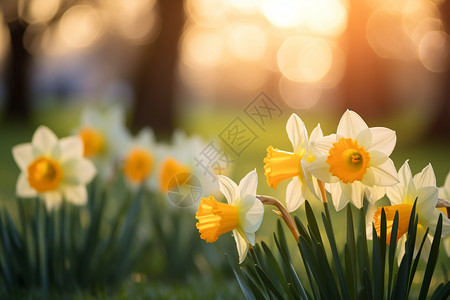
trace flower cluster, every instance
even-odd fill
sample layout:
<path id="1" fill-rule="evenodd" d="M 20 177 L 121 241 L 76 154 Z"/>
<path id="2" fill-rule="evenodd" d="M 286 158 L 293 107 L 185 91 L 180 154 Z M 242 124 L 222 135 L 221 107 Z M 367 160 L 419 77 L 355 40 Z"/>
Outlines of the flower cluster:
<path id="1" fill-rule="evenodd" d="M 124 177 L 131 190 L 142 185 L 149 190 L 165 194 L 173 188 L 173 178 L 178 175 L 185 176 L 200 171 L 195 168 L 194 155 L 202 150 L 205 144 L 199 137 L 189 137 L 183 132 L 177 130 L 170 143 L 157 143 L 152 128 L 143 128 L 137 135 L 133 136 L 126 127 L 124 110 L 119 107 L 114 106 L 104 110 L 88 108 L 82 112 L 80 124 L 74 131 L 74 135 L 60 139 L 48 128 L 44 126 L 39 127 L 34 134 L 31 143 L 17 145 L 13 149 L 13 156 L 21 171 L 17 184 L 16 191 L 17 196 L 25 198 L 38 196 L 44 200 L 48 210 L 58 207 L 64 200 L 75 205 L 84 205 L 87 200 L 86 186 L 96 175 L 100 181 L 111 182 L 119 175 Z"/>
<path id="2" fill-rule="evenodd" d="M 367 229 L 371 232 L 373 223 L 379 237 L 381 224 L 381 207 L 376 210 L 376 202 L 386 195 L 392 204 L 383 208 L 386 216 L 387 228 L 387 240 L 389 244 L 395 213 L 399 214 L 397 240 L 401 240 L 403 246 L 414 202 L 417 201 L 416 211 L 419 215 L 417 249 L 427 229 L 428 233 L 422 254 L 429 252 L 439 215 L 443 214 L 442 236 L 448 236 L 450 232 L 450 221 L 446 210 L 437 209 L 438 193 L 435 176 L 431 164 L 424 168 L 422 172 L 413 177 L 407 162 L 397 171 L 390 157 L 396 143 L 396 133 L 392 130 L 382 127 L 369 127 L 357 113 L 347 110 L 340 119 L 336 133 L 324 136 L 319 123 L 309 136 L 305 125 L 298 115 L 292 114 L 286 125 L 287 134 L 293 148 L 292 152 L 280 150 L 270 145 L 267 149 L 267 155 L 264 159 L 264 172 L 269 186 L 275 188 L 283 181 L 289 179 L 286 191 L 286 213 L 280 203 L 276 205 L 281 209 L 277 213 L 287 220 L 291 219 L 287 212 L 293 212 L 299 208 L 305 200 L 317 199 L 327 202 L 325 189 L 330 193 L 333 205 L 337 211 L 341 210 L 349 203 L 362 210 L 365 198 L 374 212 L 370 217 L 371 221 Z M 256 171 L 252 171 L 241 182 L 239 187 L 226 177 L 220 177 L 220 189 L 229 203 L 223 204 L 210 197 L 202 199 L 196 217 L 198 221 L 197 226 L 202 238 L 208 242 L 214 242 L 220 234 L 233 230 L 241 263 L 245 256 L 247 244 L 255 245 L 254 233 L 260 225 L 263 215 L 262 203 L 266 196 L 256 196 Z M 441 197 L 449 201 L 450 194 L 450 174 L 441 190 Z M 252 177 L 251 194 L 245 187 L 249 181 L 248 177 Z M 298 240 L 298 234 L 288 220 L 289 227 Z"/>

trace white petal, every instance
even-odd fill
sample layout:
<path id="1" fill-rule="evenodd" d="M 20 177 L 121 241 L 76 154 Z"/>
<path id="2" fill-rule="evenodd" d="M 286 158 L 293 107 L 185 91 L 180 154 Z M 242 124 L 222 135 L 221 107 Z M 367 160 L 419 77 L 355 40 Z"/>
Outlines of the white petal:
<path id="1" fill-rule="evenodd" d="M 378 166 L 386 162 L 389 157 L 380 151 L 374 150 L 369 153 L 370 157 L 370 163 L 368 163 L 372 166 Z"/>
<path id="2" fill-rule="evenodd" d="M 374 186 L 372 187 L 367 187 L 365 190 L 365 194 L 369 202 L 370 203 L 374 203 L 378 200 L 382 198 L 385 194 L 386 192 L 386 188 L 384 187 Z"/>
<path id="3" fill-rule="evenodd" d="M 399 181 L 402 186 L 406 188 L 411 180 L 412 180 L 412 173 L 409 166 L 408 160 L 405 161 L 405 162 L 399 170 L 398 174 L 399 178 Z"/>
<path id="4" fill-rule="evenodd" d="M 96 169 L 94 165 L 90 160 L 83 158 L 73 158 L 65 161 L 61 163 L 61 167 L 63 171 L 63 179 L 66 184 L 73 185 L 87 184 L 93 179 L 96 173 Z"/>
<path id="5" fill-rule="evenodd" d="M 391 186 L 396 184 L 399 182 L 398 177 L 398 175 L 392 160 L 387 158 L 386 162 L 378 166 L 375 166 L 371 167 L 374 173 L 375 177 L 375 185 L 384 186 Z"/>
<path id="6" fill-rule="evenodd" d="M 258 183 L 258 178 L 257 173 L 255 168 L 254 170 L 250 172 L 240 181 L 239 185 L 239 189 L 241 198 L 242 198 L 247 195 L 254 196 L 252 197 L 256 196 L 257 185 Z"/>
<path id="7" fill-rule="evenodd" d="M 312 175 L 323 182 L 328 183 L 333 183 L 338 181 L 339 179 L 331 174 L 329 170 L 330 166 L 326 161 L 328 157 L 324 156 L 320 156 L 322 157 L 318 157 L 309 167 L 309 170 Z"/>
<path id="8" fill-rule="evenodd" d="M 241 264 L 244 260 L 245 259 L 249 249 L 248 242 L 239 234 L 237 230 L 233 230 L 232 233 L 235 240 L 238 253 L 239 257 L 239 264 Z"/>
<path id="9" fill-rule="evenodd" d="M 295 177 L 290 181 L 287 187 L 286 192 L 286 204 L 288 212 L 292 212 L 296 210 L 302 205 L 305 199 L 301 191 L 301 184 L 297 177 Z"/>
<path id="10" fill-rule="evenodd" d="M 366 227 L 366 235 L 367 239 L 372 240 L 373 238 L 373 217 L 377 209 L 377 206 L 373 204 L 369 204 L 365 215 Z"/>
<path id="11" fill-rule="evenodd" d="M 294 151 L 295 152 L 296 152 L 301 149 L 307 149 L 308 147 L 308 140 L 307 133 L 304 122 L 295 114 L 292 114 L 288 120 L 286 126 L 286 130 L 290 141 L 291 141 Z"/>
<path id="12" fill-rule="evenodd" d="M 370 168 L 368 168 L 363 176 L 363 178 L 361 182 L 363 184 L 366 186 L 371 187 L 373 187 L 375 183 L 375 176 L 372 169 Z"/>
<path id="13" fill-rule="evenodd" d="M 333 203 L 335 207 L 338 211 L 344 208 L 348 203 L 349 202 L 349 198 L 345 196 L 342 192 L 341 184 L 340 182 L 338 183 L 334 183 L 329 185 L 329 189 L 332 199 Z"/>
<path id="14" fill-rule="evenodd" d="M 310 149 L 315 157 L 328 156 L 329 154 L 329 150 L 333 147 L 333 143 L 335 143 L 338 137 L 334 134 L 320 138 L 311 141 L 311 149 Z"/>
<path id="15" fill-rule="evenodd" d="M 310 199 L 308 200 L 315 199 L 321 201 L 320 192 L 319 185 L 318 187 L 317 179 L 310 174 L 309 168 L 311 164 L 306 160 L 305 156 L 301 161 L 301 165 L 303 174 L 301 187 L 302 189 L 302 194 L 304 199 Z"/>
<path id="16" fill-rule="evenodd" d="M 438 188 L 430 186 L 424 186 L 417 189 L 417 212 L 420 218 L 427 220 L 431 218 L 435 209 L 437 203 L 438 197 Z"/>
<path id="17" fill-rule="evenodd" d="M 22 172 L 19 176 L 19 177 L 16 184 L 16 193 L 18 197 L 22 197 L 26 198 L 33 197 L 37 196 L 37 191 L 31 187 L 29 183 L 27 178 L 28 174 L 24 172 Z"/>
<path id="18" fill-rule="evenodd" d="M 217 175 L 219 183 L 219 188 L 222 193 L 225 197 L 229 205 L 235 205 L 236 201 L 239 199 L 240 195 L 239 189 L 237 185 L 229 178 L 223 175 Z"/>
<path id="19" fill-rule="evenodd" d="M 372 151 L 372 150 L 376 150 L 381 152 L 388 156 L 391 154 L 395 146 L 396 142 L 396 135 L 395 131 L 392 130 L 387 128 L 381 127 L 372 127 L 374 128 L 370 128 L 370 130 L 372 134 L 372 144 L 369 150 Z"/>
<path id="20" fill-rule="evenodd" d="M 364 121 L 358 114 L 352 111 L 348 110 L 343 114 L 343 115 L 340 120 L 337 130 L 337 134 L 347 138 L 356 138 L 359 132 L 363 130 L 368 128 L 367 124 Z"/>
<path id="21" fill-rule="evenodd" d="M 256 232 L 259 228 L 263 219 L 264 209 L 264 207 L 261 201 L 255 198 L 254 197 L 255 200 L 252 207 L 246 212 L 244 218 L 243 231 L 245 232 L 252 233 Z"/>
<path id="22" fill-rule="evenodd" d="M 356 135 L 356 139 L 357 141 L 359 146 L 363 146 L 365 148 L 368 152 L 372 144 L 372 136 L 371 132 L 369 128 L 367 128 L 358 133 L 357 137 Z"/>
<path id="23" fill-rule="evenodd" d="M 40 126 L 35 132 L 32 138 L 32 145 L 35 151 L 36 150 L 39 154 L 40 155 L 51 155 L 54 149 L 58 142 L 58 138 L 56 136 L 50 129 L 45 126 Z"/>
<path id="24" fill-rule="evenodd" d="M 438 209 L 434 209 L 432 217 L 428 220 L 427 225 L 428 225 L 430 229 L 429 233 L 433 236 L 434 236 L 438 221 L 439 215 L 442 215 L 443 222 L 442 225 L 442 237 L 446 236 L 450 234 L 450 220 L 442 211 Z M 420 214 L 419 216 L 419 222 L 420 220 Z"/>
<path id="25" fill-rule="evenodd" d="M 400 266 L 400 265 L 405 253 L 406 237 L 408 235 L 405 234 L 398 240 L 397 245 L 396 254 L 398 262 L 398 266 Z"/>
<path id="26" fill-rule="evenodd" d="M 42 195 L 42 196 L 45 201 L 47 211 L 50 211 L 54 209 L 58 209 L 62 202 L 62 197 L 61 193 L 57 191 L 52 191 L 54 192 L 47 192 L 43 194 Z"/>
<path id="27" fill-rule="evenodd" d="M 66 160 L 64 159 L 75 158 L 79 158 L 83 157 L 83 145 L 82 141 L 79 136 L 69 136 L 71 137 L 62 138 L 60 141 L 61 159 Z"/>
<path id="28" fill-rule="evenodd" d="M 363 186 L 360 181 L 353 181 L 355 182 L 346 184 L 341 182 L 340 185 L 341 185 L 342 193 L 348 198 L 349 198 L 352 203 L 358 208 L 362 208 L 363 204 L 364 187 Z"/>
<path id="29" fill-rule="evenodd" d="M 249 244 L 253 246 L 255 245 L 255 233 L 252 233 L 244 232 L 245 236 L 246 239 Z"/>
<path id="30" fill-rule="evenodd" d="M 86 204 L 87 200 L 87 191 L 85 186 L 83 185 L 77 185 L 79 186 L 74 186 L 66 187 L 64 190 L 64 194 L 66 201 L 71 203 L 75 205 L 82 205 Z"/>
<path id="31" fill-rule="evenodd" d="M 436 186 L 436 178 L 432 167 L 429 163 L 421 172 L 415 175 L 413 179 L 414 183 L 417 188 L 423 186 Z"/>
<path id="32" fill-rule="evenodd" d="M 29 142 L 25 144 L 20 144 L 13 147 L 12 152 L 14 159 L 18 165 L 20 169 L 20 170 L 24 171 L 28 169 L 28 166 L 34 161 L 32 146 Z"/>
<path id="33" fill-rule="evenodd" d="M 323 138 L 323 133 L 320 124 L 318 124 L 312 131 L 310 135 L 309 142 L 310 144 L 312 140 L 313 141 L 314 141 L 318 139 Z"/>
<path id="34" fill-rule="evenodd" d="M 390 201 L 391 205 L 396 205 L 403 204 L 404 202 L 405 197 L 406 197 L 404 188 L 399 184 L 397 184 L 397 185 L 389 187 L 386 187 L 386 194 L 388 198 Z"/>

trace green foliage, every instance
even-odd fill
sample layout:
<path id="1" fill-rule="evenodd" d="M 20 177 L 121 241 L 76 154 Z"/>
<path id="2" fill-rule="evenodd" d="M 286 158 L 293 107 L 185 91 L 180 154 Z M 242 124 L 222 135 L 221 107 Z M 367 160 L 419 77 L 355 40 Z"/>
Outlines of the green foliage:
<path id="1" fill-rule="evenodd" d="M 143 192 L 139 191 L 137 195 L 128 195 L 118 210 L 110 210 L 117 203 L 111 203 L 110 195 L 104 189 L 98 190 L 91 184 L 88 199 L 88 204 L 83 207 L 77 207 L 64 203 L 59 209 L 48 212 L 41 200 L 17 199 L 19 217 L 17 222 L 8 210 L 0 209 L 0 290 L 4 293 L 14 292 L 20 289 L 35 290 L 44 293 L 51 291 L 77 291 L 85 289 L 94 290 L 102 286 L 114 285 L 127 277 L 143 249 L 143 243 L 139 243 L 136 239 L 136 230 L 139 218 Z"/>
<path id="2" fill-rule="evenodd" d="M 397 232 L 399 224 L 399 217 L 397 212 L 392 225 L 392 233 L 389 244 L 386 243 L 387 231 L 386 213 L 382 209 L 380 237 L 373 228 L 373 242 L 367 241 L 366 234 L 364 209 L 359 210 L 359 226 L 355 226 L 350 205 L 347 210 L 347 237 L 344 243 L 337 244 L 330 218 L 321 212 L 322 221 L 326 234 L 321 234 L 316 218 L 307 200 L 305 206 L 307 221 L 306 225 L 295 216 L 295 223 L 300 234 L 298 246 L 300 253 L 290 253 L 280 221 L 278 223 L 278 229 L 274 237 L 278 252 L 274 254 L 264 242 L 250 250 L 251 258 L 246 260 L 240 269 L 233 267 L 238 283 L 247 299 L 409 299 L 412 285 L 422 251 L 426 236 L 421 241 L 419 249 L 415 249 L 417 234 L 418 217 L 414 204 L 410 219 L 404 255 L 399 267 L 396 260 L 397 240 Z M 433 293 L 429 293 L 430 284 L 436 265 L 442 229 L 442 216 L 440 216 L 438 222 L 423 280 L 421 281 L 419 299 L 424 299 L 428 296 L 434 299 L 445 299 L 450 294 L 450 283 L 441 283 Z M 301 258 L 309 281 L 300 282 L 300 271 L 293 268 L 293 262 Z M 368 249 L 372 250 L 370 256 Z"/>

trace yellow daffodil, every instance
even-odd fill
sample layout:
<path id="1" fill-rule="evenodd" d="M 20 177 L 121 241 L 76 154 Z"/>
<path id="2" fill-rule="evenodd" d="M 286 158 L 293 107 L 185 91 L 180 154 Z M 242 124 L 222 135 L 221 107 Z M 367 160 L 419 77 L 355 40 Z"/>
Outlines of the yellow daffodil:
<path id="1" fill-rule="evenodd" d="M 212 197 L 202 199 L 195 217 L 198 221 L 196 225 L 202 239 L 209 243 L 215 242 L 219 236 L 232 230 L 239 256 L 239 263 L 243 262 L 247 254 L 249 248 L 249 244 L 255 245 L 255 233 L 259 228 L 263 218 L 264 210 L 263 205 L 256 197 L 257 182 L 258 180 L 256 170 L 247 174 L 240 182 L 238 187 L 229 177 L 218 175 L 220 190 L 226 198 L 227 203 L 222 203 L 217 201 Z"/>
<path id="2" fill-rule="evenodd" d="M 32 142 L 15 146 L 12 150 L 14 158 L 20 169 L 21 173 L 18 179 L 16 189 L 17 196 L 22 197 L 34 197 L 39 196 L 44 199 L 48 210 L 60 205 L 63 199 L 75 205 L 82 205 L 86 203 L 87 199 L 86 184 L 92 180 L 96 172 L 95 168 L 91 161 L 83 157 L 83 145 L 81 139 L 77 136 L 63 138 L 59 140 L 51 130 L 44 126 L 42 126 L 37 129 L 32 138 Z"/>
<path id="3" fill-rule="evenodd" d="M 342 116 L 337 129 L 337 133 L 317 139 L 311 143 L 311 151 L 317 159 L 308 166 L 312 175 L 323 182 L 331 184 L 328 186 L 333 202 L 337 210 L 342 209 L 348 202 L 352 202 L 356 207 L 362 208 L 364 194 L 372 204 L 384 195 L 384 187 L 398 183 L 398 176 L 394 165 L 389 156 L 393 151 L 396 141 L 396 135 L 394 131 L 381 127 L 369 128 L 360 116 L 354 112 L 347 110 Z"/>
<path id="4" fill-rule="evenodd" d="M 386 193 L 392 205 L 384 207 L 386 213 L 387 227 L 387 241 L 389 244 L 395 214 L 398 210 L 399 218 L 399 222 L 397 236 L 400 246 L 400 256 L 403 256 L 404 250 L 404 237 L 408 230 L 410 216 L 415 199 L 417 198 L 416 207 L 416 212 L 418 215 L 418 222 L 416 244 L 415 246 L 417 251 L 424 236 L 426 229 L 429 228 L 429 233 L 424 245 L 423 256 L 425 259 L 429 252 L 431 246 L 432 236 L 434 235 L 439 215 L 443 213 L 435 207 L 438 200 L 438 190 L 434 173 L 431 164 L 427 165 L 422 171 L 413 177 L 407 160 L 399 171 L 399 184 L 386 188 Z M 380 230 L 381 222 L 381 206 L 375 213 L 373 217 L 374 225 L 378 235 Z M 442 236 L 447 236 L 450 232 L 450 220 L 444 215 L 443 224 Z"/>
<path id="5" fill-rule="evenodd" d="M 318 199 L 317 192 L 317 180 L 311 176 L 308 167 L 315 159 L 315 157 L 310 150 L 310 141 L 324 137 L 319 124 L 312 132 L 308 142 L 308 138 L 306 128 L 303 122 L 296 114 L 292 114 L 286 125 L 286 130 L 293 147 L 293 152 L 287 152 L 269 146 L 267 150 L 267 155 L 264 161 L 265 174 L 267 178 L 267 182 L 271 187 L 276 188 L 281 181 L 292 178 L 287 187 L 286 194 L 286 200 L 287 210 L 290 212 L 294 211 L 303 203 L 305 199 Z"/>
<path id="6" fill-rule="evenodd" d="M 446 177 L 445 181 L 444 186 L 440 187 L 439 190 L 439 198 L 446 199 L 444 200 L 450 201 L 450 172 L 449 172 Z M 450 257 L 450 235 L 443 240 L 443 243 L 446 250 L 447 255 Z M 446 218 L 450 218 L 450 216 L 447 208 L 440 208 L 440 210 L 448 217 Z"/>
<path id="7" fill-rule="evenodd" d="M 154 188 L 153 181 L 154 183 L 153 176 L 157 160 L 158 152 L 157 145 L 155 141 L 154 134 L 152 130 L 148 128 L 144 128 L 138 133 L 136 137 L 129 137 L 122 155 L 123 163 L 122 170 L 125 177 L 132 186 L 137 186 L 145 183 L 149 188 Z"/>
<path id="8" fill-rule="evenodd" d="M 104 111 L 99 109 L 87 108 L 82 111 L 80 125 L 76 132 L 80 137 L 83 143 L 83 155 L 92 160 L 97 167 L 100 177 L 109 179 L 113 172 L 118 154 L 121 148 L 126 143 L 127 131 L 125 127 L 125 117 L 124 110 L 118 106 L 113 106 Z"/>

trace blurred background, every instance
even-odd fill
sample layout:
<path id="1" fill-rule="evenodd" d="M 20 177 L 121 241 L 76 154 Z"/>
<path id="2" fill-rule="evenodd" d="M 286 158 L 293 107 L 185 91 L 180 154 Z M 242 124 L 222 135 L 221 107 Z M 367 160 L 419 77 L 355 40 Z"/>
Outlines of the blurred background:
<path id="1" fill-rule="evenodd" d="M 129 126 L 135 131 L 145 126 L 152 126 L 160 138 L 167 139 L 176 128 L 202 135 L 206 140 L 220 137 L 237 116 L 254 132 L 254 141 L 236 155 L 229 148 L 233 162 L 233 177 L 236 181 L 256 166 L 262 192 L 284 198 L 284 184 L 275 192 L 264 184 L 262 161 L 269 143 L 281 149 L 291 150 L 284 127 L 289 115 L 295 111 L 305 122 L 309 132 L 320 122 L 326 135 L 335 131 L 340 117 L 346 109 L 353 109 L 364 118 L 370 127 L 383 126 L 397 131 L 397 146 L 392 156 L 397 169 L 408 158 L 414 174 L 431 162 L 436 172 L 438 185 L 442 185 L 450 167 L 450 0 L 161 0 L 0 0 L 0 185 L 2 198 L 13 197 L 15 182 L 19 171 L 12 160 L 11 147 L 20 142 L 28 142 L 35 128 L 41 124 L 47 125 L 59 135 L 67 135 L 78 124 L 80 112 L 85 105 L 107 106 L 119 103 L 127 110 Z M 266 119 L 263 127 L 250 117 L 247 108 L 260 98 L 262 91 L 267 103 L 277 108 L 277 115 Z"/>

